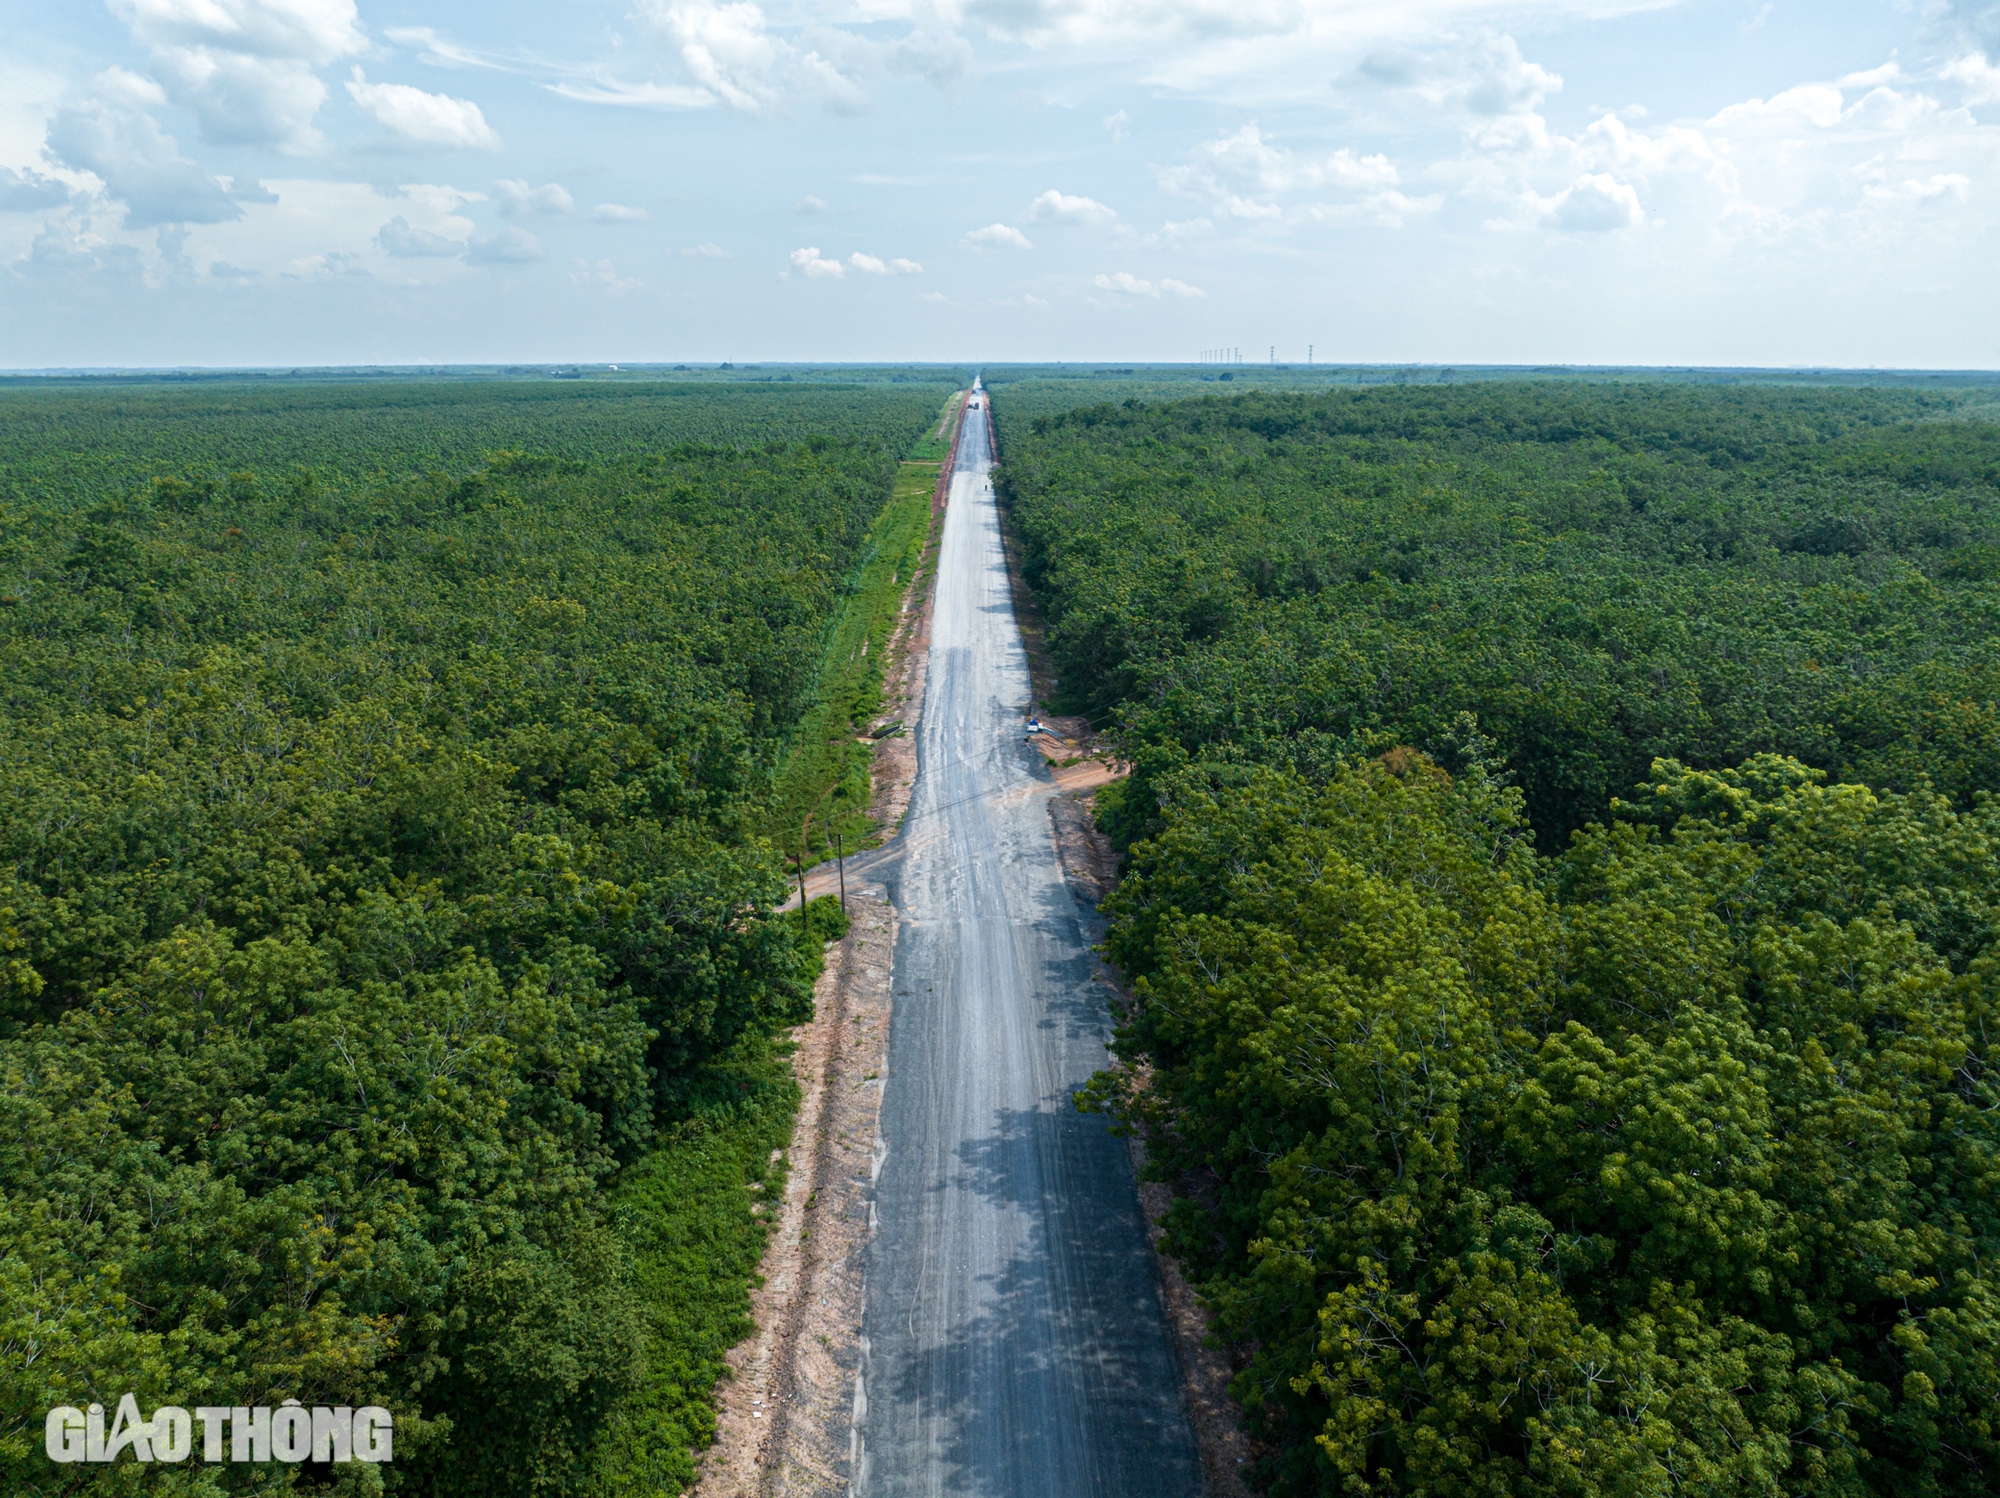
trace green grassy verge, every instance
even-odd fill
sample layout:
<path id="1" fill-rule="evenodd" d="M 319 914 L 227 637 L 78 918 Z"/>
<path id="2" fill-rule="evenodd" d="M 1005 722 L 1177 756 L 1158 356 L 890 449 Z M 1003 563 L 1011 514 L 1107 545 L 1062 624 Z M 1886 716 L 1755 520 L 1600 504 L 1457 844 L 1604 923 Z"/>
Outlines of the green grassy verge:
<path id="1" fill-rule="evenodd" d="M 699 1452 L 710 1444 L 716 1428 L 712 1389 L 727 1372 L 723 1354 L 753 1330 L 749 1299 L 770 1229 L 767 1214 L 782 1200 L 788 1161 L 784 1158 L 800 1097 L 790 1064 L 791 1045 L 782 1039 L 753 1033 L 696 1079 L 693 1105 L 660 1147 L 628 1168 L 610 1194 L 611 1215 L 630 1251 L 644 1373 L 607 1421 L 596 1445 L 587 1492 L 594 1498 L 670 1498 L 692 1485 Z M 816 955 L 846 929 L 837 901 L 813 900 L 802 938 Z"/>
<path id="2" fill-rule="evenodd" d="M 931 522 L 930 503 L 939 464 L 904 462 L 892 498 L 875 521 L 851 583 L 852 593 L 833 626 L 821 664 L 819 701 L 801 720 L 792 752 L 780 774 L 765 830 L 779 852 L 796 859 L 804 842 L 808 866 L 831 854 L 832 838 L 837 832 L 848 851 L 875 844 L 882 832 L 869 821 L 871 747 L 856 740 L 881 710 L 883 653 L 897 623 L 904 590 L 927 556 Z"/>
<path id="3" fill-rule="evenodd" d="M 965 391 L 954 391 L 941 409 L 939 422 L 918 438 L 905 455 L 908 460 L 941 463 L 950 456 L 950 441 L 953 420 L 959 403 L 964 399 Z"/>

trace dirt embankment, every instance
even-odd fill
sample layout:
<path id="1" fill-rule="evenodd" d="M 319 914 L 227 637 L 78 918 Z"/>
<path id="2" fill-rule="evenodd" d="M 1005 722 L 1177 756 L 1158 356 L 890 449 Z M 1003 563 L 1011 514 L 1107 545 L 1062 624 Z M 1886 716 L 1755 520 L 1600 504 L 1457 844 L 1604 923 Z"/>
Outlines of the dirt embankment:
<path id="1" fill-rule="evenodd" d="M 1210 1316 L 1172 1258 L 1157 1253 L 1163 1232 L 1158 1225 L 1176 1199 L 1170 1184 L 1140 1179 L 1136 1187 L 1156 1253 L 1161 1299 L 1171 1327 L 1182 1374 L 1184 1396 L 1204 1469 L 1204 1498 L 1251 1498 L 1240 1472 L 1253 1460 L 1253 1444 L 1240 1426 L 1241 1410 L 1227 1392 L 1229 1380 L 1247 1359 L 1249 1349 L 1209 1346 Z M 1053 830 L 1065 877 L 1079 902 L 1092 910 L 1117 883 L 1117 861 L 1108 837 L 1096 827 L 1093 788 L 1058 794 L 1049 803 Z M 1095 975 L 1122 1003 L 1129 999 L 1114 971 L 1100 964 Z M 1144 1143 L 1136 1136 L 1130 1140 L 1134 1173 L 1138 1178 L 1144 1163 Z"/>
<path id="2" fill-rule="evenodd" d="M 875 893 L 849 893 L 850 934 L 832 950 L 816 992 L 816 1019 L 796 1031 L 795 1071 L 804 1094 L 790 1150 L 791 1169 L 761 1270 L 763 1285 L 752 1296 L 757 1333 L 727 1355 L 733 1376 L 717 1387 L 717 1438 L 705 1455 L 694 1493 L 699 1498 L 787 1498 L 791 1495 L 843 1493 L 848 1489 L 850 1432 L 862 1319 L 864 1251 L 872 1227 L 872 1192 L 881 1154 L 877 1123 L 886 1059 L 896 925 L 894 910 Z"/>
<path id="3" fill-rule="evenodd" d="M 1087 793 L 1119 777 L 1124 771 L 1092 720 L 1082 715 L 1058 715 L 1047 710 L 1058 685 L 1046 643 L 1046 626 L 1038 604 L 1022 576 L 1020 543 L 1008 521 L 1006 506 L 1001 504 L 1002 536 L 1015 615 L 1029 664 L 1032 700 L 1044 731 L 1030 738 L 1048 764 L 1058 794 Z M 1115 868 L 1102 888 L 1108 893 Z"/>

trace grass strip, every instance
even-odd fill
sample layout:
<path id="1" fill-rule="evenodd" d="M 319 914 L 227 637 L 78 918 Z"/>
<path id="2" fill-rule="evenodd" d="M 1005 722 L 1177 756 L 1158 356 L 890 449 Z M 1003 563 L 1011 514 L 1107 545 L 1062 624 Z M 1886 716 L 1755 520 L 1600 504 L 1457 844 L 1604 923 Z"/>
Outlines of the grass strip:
<path id="1" fill-rule="evenodd" d="M 877 843 L 883 831 L 870 821 L 872 746 L 859 740 L 881 709 L 885 650 L 899 620 L 901 600 L 926 557 L 931 530 L 931 499 L 939 464 L 907 461 L 901 465 L 892 497 L 872 526 L 852 583 L 852 593 L 834 623 L 822 662 L 818 703 L 802 718 L 791 753 L 778 778 L 765 831 L 780 852 L 796 860 L 805 842 L 808 866 L 829 855 L 835 833 L 849 852 Z"/>
<path id="2" fill-rule="evenodd" d="M 969 392 L 957 389 L 948 397 L 942 408 L 938 424 L 927 431 L 914 442 L 905 456 L 910 460 L 941 463 L 949 457 L 953 423 L 958 408 Z"/>
<path id="3" fill-rule="evenodd" d="M 592 1453 L 588 1498 L 671 1498 L 692 1486 L 700 1453 L 713 1441 L 716 1423 L 713 1389 L 727 1373 L 724 1354 L 754 1330 L 750 1298 L 770 1230 L 783 1198 L 788 1162 L 785 1156 L 801 1096 L 789 1061 L 795 1047 L 786 1039 L 753 1033 L 698 1076 L 691 1108 L 658 1149 L 628 1167 L 608 1196 L 612 1219 L 628 1247 L 636 1301 L 640 1308 L 643 1375 L 606 1421 Z M 811 901 L 802 941 L 817 955 L 847 927 L 836 900 Z"/>
<path id="4" fill-rule="evenodd" d="M 693 1483 L 699 1451 L 709 1446 L 715 1433 L 714 1385 L 725 1373 L 724 1353 L 753 1329 L 749 1299 L 769 1227 L 754 1205 L 781 1201 L 787 1162 L 773 1155 L 787 1144 L 800 1095 L 782 1043 L 757 1035 L 712 1072 L 719 1087 L 736 1086 L 737 1096 L 682 1122 L 667 1142 L 629 1168 L 611 1195 L 613 1214 L 631 1249 L 645 1352 L 642 1380 L 607 1423 L 598 1449 L 593 1490 L 604 1498 L 681 1493 Z"/>

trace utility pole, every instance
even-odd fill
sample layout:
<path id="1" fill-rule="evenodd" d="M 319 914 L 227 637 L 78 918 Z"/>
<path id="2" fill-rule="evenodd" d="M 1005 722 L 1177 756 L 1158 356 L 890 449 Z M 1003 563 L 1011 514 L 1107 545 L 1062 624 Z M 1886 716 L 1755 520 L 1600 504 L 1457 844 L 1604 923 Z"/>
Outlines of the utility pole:
<path id="1" fill-rule="evenodd" d="M 1275 345 L 1270 346 L 1269 363 L 1275 365 Z"/>
<path id="2" fill-rule="evenodd" d="M 842 835 L 836 831 L 835 836 L 837 867 L 839 874 L 840 908 L 845 912 L 844 865 L 844 841 Z"/>
<path id="3" fill-rule="evenodd" d="M 1311 366 L 1313 362 L 1313 356 L 1314 346 L 1309 343 L 1308 365 Z"/>

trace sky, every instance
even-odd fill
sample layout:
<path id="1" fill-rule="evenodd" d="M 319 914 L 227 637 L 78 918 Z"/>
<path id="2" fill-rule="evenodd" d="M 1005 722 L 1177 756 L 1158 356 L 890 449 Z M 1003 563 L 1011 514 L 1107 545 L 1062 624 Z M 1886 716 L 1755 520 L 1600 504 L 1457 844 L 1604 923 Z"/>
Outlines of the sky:
<path id="1" fill-rule="evenodd" d="M 1246 361 L 2000 368 L 2000 0 L 562 0 L 69 0 L 0 0 L 0 368 L 542 362 L 1195 360 L 1218 348 Z"/>

